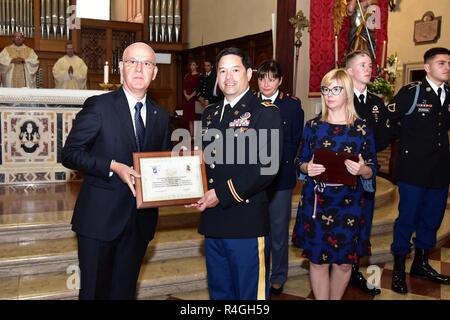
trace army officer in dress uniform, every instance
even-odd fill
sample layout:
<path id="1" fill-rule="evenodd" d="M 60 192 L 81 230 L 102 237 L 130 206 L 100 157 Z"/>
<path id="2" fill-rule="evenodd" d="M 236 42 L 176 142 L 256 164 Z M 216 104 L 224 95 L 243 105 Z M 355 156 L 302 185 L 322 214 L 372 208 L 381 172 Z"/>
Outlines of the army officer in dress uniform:
<path id="1" fill-rule="evenodd" d="M 205 59 L 204 64 L 204 73 L 201 75 L 199 84 L 197 90 L 197 98 L 203 108 L 204 108 L 210 104 L 218 101 L 219 99 L 214 93 L 215 88 L 216 84 L 217 75 L 212 65 L 211 61 Z"/>
<path id="2" fill-rule="evenodd" d="M 208 192 L 194 205 L 202 212 L 198 231 L 205 236 L 205 251 L 208 287 L 211 299 L 255 300 L 268 298 L 269 222 L 267 188 L 273 180 L 278 170 L 281 146 L 280 127 L 280 112 L 276 106 L 268 102 L 261 103 L 248 88 L 252 73 L 250 58 L 246 53 L 237 48 L 226 48 L 217 55 L 218 84 L 224 95 L 224 100 L 206 108 L 202 116 L 202 136 L 208 182 Z M 251 136 L 258 137 L 256 142 Z"/>
<path id="3" fill-rule="evenodd" d="M 288 247 L 289 224 L 291 216 L 292 192 L 296 184 L 296 170 L 294 161 L 301 140 L 304 122 L 304 113 L 299 99 L 285 94 L 279 90 L 282 80 L 281 68 L 277 62 L 273 60 L 267 60 L 259 68 L 257 73 L 259 90 L 257 97 L 262 101 L 267 101 L 274 104 L 280 109 L 283 132 L 283 143 L 282 158 L 279 171 L 274 181 L 270 186 L 268 190 L 269 201 L 271 256 L 271 274 L 270 278 L 271 288 L 270 290 L 272 294 L 281 294 L 283 290 L 283 286 L 287 279 L 288 269 Z"/>
<path id="4" fill-rule="evenodd" d="M 391 248 L 394 258 L 394 269 L 392 277 L 392 289 L 399 293 L 408 293 L 407 286 L 405 280 L 405 259 L 411 248 L 411 236 L 415 231 L 415 251 L 414 260 L 410 270 L 410 276 L 424 278 L 442 284 L 450 284 L 450 277 L 441 275 L 429 265 L 428 260 L 429 251 L 436 246 L 436 235 L 442 221 L 446 208 L 450 179 L 450 160 L 448 134 L 450 127 L 450 90 L 447 83 L 450 76 L 450 51 L 446 48 L 436 48 L 428 49 L 424 56 L 424 68 L 426 72 L 426 76 L 422 81 L 409 84 L 403 87 L 394 98 L 393 103 L 388 106 L 392 122 L 400 118 L 400 136 L 396 170 L 400 197 L 399 210 L 399 215 L 395 222 L 393 241 Z"/>
<path id="5" fill-rule="evenodd" d="M 372 73 L 372 60 L 369 52 L 361 50 L 350 53 L 346 58 L 346 70 L 352 79 L 354 87 L 354 105 L 359 117 L 366 121 L 369 128 L 373 130 L 375 138 L 376 151 L 380 152 L 389 145 L 391 137 L 391 128 L 388 116 L 388 112 L 382 99 L 375 95 L 369 92 L 367 86 L 370 82 Z M 374 209 L 375 192 L 364 192 L 363 220 L 361 222 L 361 226 L 365 231 L 361 234 L 365 237 L 358 240 L 361 247 L 362 256 L 370 255 L 370 238 Z M 380 288 L 370 287 L 367 286 L 367 282 L 363 275 L 359 270 L 359 262 L 352 265 L 352 275 L 349 281 L 366 293 L 374 295 L 381 293 Z"/>

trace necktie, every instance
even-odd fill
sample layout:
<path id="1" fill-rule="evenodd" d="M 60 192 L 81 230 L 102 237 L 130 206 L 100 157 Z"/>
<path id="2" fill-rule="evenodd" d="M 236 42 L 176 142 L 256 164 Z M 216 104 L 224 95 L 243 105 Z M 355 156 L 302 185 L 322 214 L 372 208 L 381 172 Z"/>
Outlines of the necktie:
<path id="1" fill-rule="evenodd" d="M 365 95 L 361 94 L 360 93 L 359 100 L 361 104 L 365 104 L 364 100 L 364 96 Z"/>
<path id="2" fill-rule="evenodd" d="M 141 110 L 143 106 L 142 102 L 137 102 L 135 106 L 135 111 L 134 120 L 136 131 L 136 140 L 138 151 L 142 151 L 143 149 L 144 140 L 145 134 L 145 129 L 142 117 L 141 116 Z"/>
<path id="3" fill-rule="evenodd" d="M 440 86 L 437 91 L 438 95 L 438 97 L 440 101 L 441 106 L 442 106 L 442 102 L 443 104 L 441 97 L 442 93 L 442 89 Z"/>
<path id="4" fill-rule="evenodd" d="M 227 118 L 229 114 L 230 114 L 232 109 L 230 104 L 226 104 L 224 107 L 224 111 L 222 116 L 221 121 L 226 118 Z"/>

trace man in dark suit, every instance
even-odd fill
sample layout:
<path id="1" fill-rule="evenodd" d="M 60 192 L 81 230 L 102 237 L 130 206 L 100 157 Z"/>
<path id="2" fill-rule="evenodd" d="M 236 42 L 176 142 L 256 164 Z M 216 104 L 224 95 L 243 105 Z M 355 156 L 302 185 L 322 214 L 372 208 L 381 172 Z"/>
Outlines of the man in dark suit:
<path id="1" fill-rule="evenodd" d="M 199 232 L 205 236 L 205 250 L 208 286 L 211 299 L 255 300 L 268 298 L 269 288 L 268 282 L 269 232 L 268 200 L 266 190 L 278 171 L 281 150 L 280 113 L 276 106 L 268 102 L 261 103 L 248 88 L 252 74 L 251 61 L 246 53 L 236 48 L 226 48 L 217 55 L 218 83 L 225 97 L 223 101 L 209 106 L 204 112 L 202 118 L 203 145 L 204 149 L 209 191 L 194 205 L 202 212 L 200 223 Z"/>
<path id="2" fill-rule="evenodd" d="M 216 72 L 213 68 L 211 61 L 205 59 L 204 64 L 204 73 L 201 75 L 199 85 L 197 89 L 197 98 L 203 108 L 204 108 L 210 104 L 218 101 L 221 99 L 216 95 L 215 91 L 217 76 Z"/>
<path id="3" fill-rule="evenodd" d="M 392 276 L 392 290 L 398 293 L 404 294 L 408 292 L 406 281 L 405 260 L 411 249 L 411 236 L 415 233 L 414 247 L 415 247 L 414 259 L 409 273 L 410 277 L 421 278 L 440 284 L 450 285 L 450 276 L 441 274 L 428 263 L 429 252 L 436 246 L 437 234 L 446 210 L 450 179 L 450 158 L 448 133 L 450 129 L 450 89 L 447 83 L 450 77 L 450 51 L 446 48 L 435 47 L 425 52 L 424 57 L 424 68 L 426 72 L 426 76 L 422 81 L 411 83 L 401 88 L 388 108 L 392 122 L 400 120 L 400 133 L 396 171 L 400 200 L 398 208 L 399 214 L 394 225 L 393 241 L 391 245 L 391 250 L 394 256 L 394 270 Z"/>
<path id="4" fill-rule="evenodd" d="M 149 242 L 153 238 L 157 222 L 158 209 L 136 210 L 134 181 L 140 175 L 133 169 L 132 153 L 142 151 L 161 151 L 170 149 L 169 116 L 167 112 L 147 97 L 147 88 L 157 75 L 156 56 L 152 48 L 144 43 L 133 43 L 124 51 L 120 69 L 123 75 L 123 87 L 116 91 L 87 99 L 82 110 L 78 113 L 62 152 L 63 166 L 84 172 L 84 180 L 74 210 L 72 221 L 72 229 L 77 233 L 79 262 L 81 273 L 81 286 L 79 299 L 134 299 L 136 294 L 136 286 L 141 264 Z"/>
<path id="5" fill-rule="evenodd" d="M 268 60 L 261 64 L 257 73 L 259 90 L 257 97 L 262 101 L 268 101 L 275 104 L 280 110 L 283 135 L 283 142 L 282 159 L 279 171 L 274 181 L 268 189 L 269 203 L 271 254 L 271 273 L 270 278 L 271 288 L 270 290 L 272 294 L 282 294 L 285 281 L 287 280 L 289 265 L 288 256 L 289 221 L 291 220 L 292 192 L 296 184 L 296 173 L 295 160 L 301 139 L 304 123 L 304 113 L 299 99 L 279 91 L 279 87 L 282 83 L 283 79 L 280 66 L 275 60 Z"/>
<path id="6" fill-rule="evenodd" d="M 368 91 L 368 85 L 371 81 L 372 69 L 372 59 L 370 53 L 366 51 L 361 50 L 351 52 L 346 58 L 346 69 L 352 79 L 354 87 L 354 101 L 355 109 L 361 119 L 366 121 L 369 128 L 373 130 L 375 138 L 376 151 L 380 152 L 389 145 L 392 133 L 387 109 L 383 100 L 377 96 Z M 370 236 L 375 205 L 375 192 L 364 192 L 364 197 L 363 218 L 361 225 L 364 231 L 358 244 L 361 251 L 361 256 L 366 256 L 371 254 Z M 372 286 L 368 287 L 367 281 L 363 275 L 359 270 L 359 262 L 352 264 L 352 274 L 349 282 L 364 292 L 373 295 L 381 294 L 381 290 Z"/>

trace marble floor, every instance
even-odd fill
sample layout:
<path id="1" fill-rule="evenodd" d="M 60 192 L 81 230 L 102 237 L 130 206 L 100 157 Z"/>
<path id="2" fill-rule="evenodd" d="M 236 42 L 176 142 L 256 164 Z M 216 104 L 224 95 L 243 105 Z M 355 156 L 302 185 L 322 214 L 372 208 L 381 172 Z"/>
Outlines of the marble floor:
<path id="1" fill-rule="evenodd" d="M 347 289 L 342 300 L 450 300 L 450 285 L 442 285 L 420 279 L 413 278 L 407 275 L 407 282 L 409 293 L 405 295 L 399 294 L 390 289 L 393 263 L 385 263 L 377 265 L 382 270 L 381 277 L 381 295 L 373 296 L 364 293 L 357 288 L 350 285 Z M 285 285 L 283 294 L 277 295 L 271 295 L 270 300 L 311 300 L 315 298 L 312 292 L 308 274 L 290 277 Z M 439 272 L 450 275 L 450 239 L 441 248 L 433 250 L 430 255 L 430 264 Z M 208 290 L 204 289 L 198 291 L 160 296 L 152 298 L 158 300 L 209 300 Z M 408 259 L 406 263 L 407 271 L 411 267 L 412 259 Z M 367 268 L 361 267 L 360 271 L 367 276 Z"/>

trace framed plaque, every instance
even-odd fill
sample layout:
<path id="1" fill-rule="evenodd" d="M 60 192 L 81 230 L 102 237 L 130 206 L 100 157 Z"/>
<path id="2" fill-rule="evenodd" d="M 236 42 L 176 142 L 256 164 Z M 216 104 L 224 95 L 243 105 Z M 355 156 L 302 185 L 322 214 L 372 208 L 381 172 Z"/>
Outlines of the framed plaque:
<path id="1" fill-rule="evenodd" d="M 170 151 L 166 152 L 149 152 L 133 153 L 133 157 L 134 169 L 142 176 L 135 181 L 137 209 L 146 208 L 190 204 L 195 202 L 202 197 L 207 190 L 207 186 L 205 165 L 203 159 L 203 153 L 199 151 L 188 152 L 181 155 L 174 155 Z"/>
<path id="2" fill-rule="evenodd" d="M 421 20 L 415 21 L 414 26 L 414 36 L 413 34 L 415 44 L 423 44 L 436 43 L 440 37 L 441 27 L 441 23 L 442 17 L 435 17 L 433 12 L 429 11 L 423 15 Z"/>

